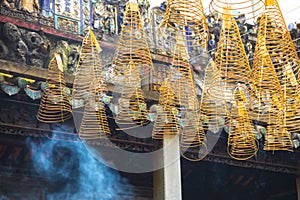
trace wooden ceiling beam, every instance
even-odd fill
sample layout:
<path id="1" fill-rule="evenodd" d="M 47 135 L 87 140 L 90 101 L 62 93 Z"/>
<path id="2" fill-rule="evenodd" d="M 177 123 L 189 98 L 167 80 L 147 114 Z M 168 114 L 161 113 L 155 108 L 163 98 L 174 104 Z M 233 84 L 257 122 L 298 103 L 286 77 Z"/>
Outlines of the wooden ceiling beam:
<path id="1" fill-rule="evenodd" d="M 24 65 L 14 62 L 1 59 L 0 60 L 0 72 L 12 75 L 15 77 L 20 77 L 32 79 L 38 81 L 44 81 L 47 79 L 48 71 L 47 69 L 31 66 Z M 158 101 L 158 92 L 154 91 L 148 91 L 144 94 L 146 99 Z M 74 79 L 74 75 L 66 74 L 65 73 L 65 78 L 67 86 L 72 88 L 73 86 Z M 110 91 L 114 91 L 114 85 L 112 84 L 108 84 L 108 90 Z"/>

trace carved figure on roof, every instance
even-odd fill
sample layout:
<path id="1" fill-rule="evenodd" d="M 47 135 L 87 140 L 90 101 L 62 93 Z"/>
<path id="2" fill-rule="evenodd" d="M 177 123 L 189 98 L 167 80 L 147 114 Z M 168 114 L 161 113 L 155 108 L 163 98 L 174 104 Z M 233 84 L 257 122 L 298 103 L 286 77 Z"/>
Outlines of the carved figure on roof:
<path id="1" fill-rule="evenodd" d="M 23 40 L 19 40 L 17 44 L 16 45 L 16 55 L 21 62 L 26 62 L 26 57 L 28 53 L 28 48 L 24 41 Z"/>
<path id="2" fill-rule="evenodd" d="M 18 27 L 13 24 L 9 23 L 5 23 L 3 27 L 3 31 L 4 35 L 10 42 L 14 42 L 18 41 L 21 37 L 21 33 Z"/>
<path id="3" fill-rule="evenodd" d="M 40 47 L 44 42 L 43 38 L 37 33 L 35 32 L 28 32 L 28 33 L 24 35 L 24 37 L 29 48 L 33 48 Z"/>
<path id="4" fill-rule="evenodd" d="M 68 67 L 68 73 L 73 74 L 75 73 L 77 64 L 79 59 L 79 48 L 80 50 L 79 46 L 73 46 L 75 47 L 71 47 L 71 51 L 69 55 L 68 56 L 67 69 Z"/>
<path id="5" fill-rule="evenodd" d="M 97 29 L 102 30 L 103 28 L 103 17 L 105 10 L 104 4 L 100 2 L 96 2 L 98 3 L 94 4 L 94 13 L 93 17 L 94 23 L 94 28 Z"/>
<path id="6" fill-rule="evenodd" d="M 20 9 L 26 11 L 30 13 L 38 13 L 40 9 L 39 1 L 37 0 L 20 0 Z"/>
<path id="7" fill-rule="evenodd" d="M 16 8 L 16 2 L 18 1 L 14 0 L 4 0 L 1 2 L 1 6 L 9 8 L 13 10 L 17 9 Z"/>

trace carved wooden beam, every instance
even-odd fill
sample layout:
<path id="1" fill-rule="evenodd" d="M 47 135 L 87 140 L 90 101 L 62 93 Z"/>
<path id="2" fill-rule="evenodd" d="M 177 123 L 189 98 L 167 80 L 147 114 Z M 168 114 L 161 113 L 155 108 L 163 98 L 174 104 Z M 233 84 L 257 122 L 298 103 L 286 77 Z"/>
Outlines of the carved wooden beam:
<path id="1" fill-rule="evenodd" d="M 0 10 L 1 15 L 3 16 L 0 16 L 0 21 L 6 23 L 11 23 L 16 25 L 16 26 L 36 31 L 43 31 L 44 33 L 53 35 L 67 39 L 69 39 L 77 41 L 81 41 L 82 37 L 79 35 L 65 32 L 54 29 L 54 24 L 54 20 L 50 21 L 50 22 L 53 26 L 53 27 L 46 26 L 41 24 L 38 24 L 41 18 L 36 17 L 32 16 L 26 15 L 23 13 L 18 12 L 20 11 L 15 11 L 15 12 L 2 7 Z M 35 20 L 33 21 L 35 22 L 30 22 L 26 21 L 26 17 L 33 17 L 37 19 Z M 19 14 L 17 18 L 22 17 L 20 18 L 24 18 L 24 20 L 20 20 L 9 16 L 14 16 L 14 14 Z"/>
<path id="2" fill-rule="evenodd" d="M 17 62 L 8 61 L 6 60 L 0 59 L 0 71 L 4 73 L 10 74 L 14 76 L 18 77 L 18 76 L 26 78 L 31 78 L 31 79 L 44 81 L 47 77 L 48 71 L 47 69 L 31 66 L 26 65 L 17 63 Z M 70 75 L 67 74 L 65 77 L 67 83 L 70 84 L 72 83 L 74 78 Z"/>
<path id="3" fill-rule="evenodd" d="M 0 60 L 0 72 L 9 74 L 15 76 L 13 77 L 18 77 L 29 78 L 38 81 L 45 81 L 47 78 L 48 70 L 43 68 L 25 65 L 14 62 L 1 59 Z M 158 101 L 158 96 L 159 96 L 158 92 L 154 91 L 147 91 L 144 95 L 146 99 Z M 65 75 L 65 79 L 68 86 L 69 87 L 73 87 L 74 77 L 74 75 L 66 74 Z M 114 91 L 114 85 L 112 84 L 108 84 L 108 90 L 110 91 Z"/>
<path id="4" fill-rule="evenodd" d="M 8 10 L 5 8 L 0 8 L 0 18 L 0 22 L 6 23 L 10 23 L 14 24 L 19 27 L 28 29 L 36 31 L 41 31 L 45 33 L 46 34 L 58 37 L 69 40 L 78 42 L 82 42 L 83 38 L 83 36 L 81 35 L 69 33 L 64 31 L 58 30 L 54 28 L 54 20 L 52 23 L 50 19 L 50 25 L 53 25 L 51 26 L 47 26 L 40 23 L 40 21 L 44 18 L 33 16 L 29 16 L 37 18 L 35 21 L 31 22 L 30 21 L 26 21 L 26 16 L 24 16 L 24 20 L 19 20 L 18 18 L 10 17 L 14 15 L 12 14 L 16 14 L 18 13 L 24 15 L 23 13 L 19 13 L 19 11 L 14 11 Z M 160 62 L 171 63 L 171 57 L 164 55 L 156 54 L 152 54 L 152 59 Z M 111 43 L 103 41 L 99 41 L 102 48 L 114 49 L 116 48 L 116 44 Z"/>

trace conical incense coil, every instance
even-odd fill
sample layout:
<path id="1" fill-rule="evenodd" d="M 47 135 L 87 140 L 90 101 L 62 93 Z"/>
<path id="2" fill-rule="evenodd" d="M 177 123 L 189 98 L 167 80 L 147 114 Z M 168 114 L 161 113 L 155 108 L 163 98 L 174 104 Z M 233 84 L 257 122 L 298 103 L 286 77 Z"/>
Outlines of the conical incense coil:
<path id="1" fill-rule="evenodd" d="M 193 51 L 202 50 L 207 48 L 208 38 L 208 27 L 206 18 L 204 12 L 203 6 L 201 0 L 168 0 L 167 7 L 164 17 L 159 27 L 159 31 L 164 39 L 170 43 L 170 48 L 174 47 L 176 43 L 176 35 L 180 34 L 184 40 L 186 44 L 189 51 Z"/>
<path id="2" fill-rule="evenodd" d="M 132 62 L 135 64 L 139 73 L 143 77 L 147 77 L 151 74 L 153 69 L 153 65 L 149 47 L 148 47 L 146 34 L 145 34 L 143 22 L 139 9 L 138 4 L 134 2 L 128 2 L 126 6 L 122 27 L 118 43 L 114 57 L 113 62 L 115 66 L 116 73 L 122 75 L 126 70 L 129 63 Z"/>
<path id="3" fill-rule="evenodd" d="M 255 156 L 258 150 L 258 143 L 253 132 L 254 132 L 254 128 L 252 122 L 249 117 L 248 110 L 246 107 L 246 97 L 244 91 L 239 86 L 234 92 L 234 99 L 231 111 L 230 128 L 229 127 L 228 145 L 227 150 L 229 155 L 233 158 L 237 160 L 245 160 L 249 159 L 254 156 Z"/>
<path id="4" fill-rule="evenodd" d="M 85 37 L 82 43 L 81 51 L 74 82 L 72 98 L 73 104 L 73 108 L 78 108 L 84 106 L 90 95 L 89 90 L 90 85 L 95 78 L 99 79 L 104 84 L 102 88 L 104 92 L 107 92 L 107 88 L 105 83 L 105 79 L 102 73 L 102 70 L 100 58 L 100 53 L 101 49 L 97 40 L 95 36 L 91 30 L 90 30 Z"/>
<path id="5" fill-rule="evenodd" d="M 179 133 L 178 110 L 176 107 L 177 106 L 175 94 L 170 88 L 169 84 L 167 80 L 165 80 L 160 88 L 159 107 L 157 111 L 157 117 L 153 127 L 152 136 L 153 139 L 163 139 L 167 137 L 172 137 L 178 134 Z"/>
<path id="6" fill-rule="evenodd" d="M 87 103 L 85 106 L 84 112 L 81 124 L 79 131 L 79 135 L 80 139 L 85 140 L 100 139 L 105 135 L 110 135 L 110 131 L 109 126 L 107 120 L 105 109 L 105 106 L 103 102 L 90 102 L 92 103 Z"/>
<path id="7" fill-rule="evenodd" d="M 214 62 L 212 60 L 209 65 L 207 67 L 205 71 L 204 85 L 203 88 L 202 92 L 200 105 L 201 119 L 203 124 L 203 128 L 205 129 L 215 131 L 213 132 L 219 131 L 219 129 L 224 127 L 228 118 L 227 117 L 225 106 L 225 101 L 221 99 L 217 98 L 210 94 L 210 92 L 212 92 L 214 87 L 218 88 L 222 87 L 220 72 L 215 66 Z M 212 76 L 213 77 L 219 80 L 212 80 Z M 212 85 L 213 82 L 216 85 Z"/>
<path id="8" fill-rule="evenodd" d="M 123 85 L 123 88 L 121 93 L 121 97 L 119 100 L 119 112 L 117 115 L 115 120 L 120 130 L 130 129 L 145 125 L 149 123 L 148 115 L 147 106 L 144 100 L 143 94 L 141 88 L 141 81 L 138 75 L 138 73 L 134 63 L 130 62 L 124 74 L 125 74 Z"/>
<path id="9" fill-rule="evenodd" d="M 202 146 L 205 142 L 206 138 L 205 133 L 202 127 L 199 122 L 199 113 L 195 111 L 188 111 L 183 114 L 185 115 L 182 120 L 183 120 L 183 126 L 181 132 L 181 137 L 180 144 L 183 149 L 185 149 Z"/>
<path id="10" fill-rule="evenodd" d="M 279 78 L 281 84 L 281 88 L 283 92 L 284 108 L 283 117 L 284 123 L 287 128 L 289 132 L 297 134 L 299 132 L 300 124 L 300 93 L 298 81 L 295 74 L 293 73 L 293 69 L 292 64 L 288 63 L 283 67 L 282 72 L 283 70 L 283 76 Z"/>
<path id="11" fill-rule="evenodd" d="M 294 44 L 292 40 L 289 32 L 285 23 L 285 21 L 278 3 L 276 0 L 266 0 L 266 10 L 261 18 L 260 22 L 261 26 L 266 26 L 266 45 L 269 53 L 275 66 L 276 71 L 279 79 L 287 75 L 288 75 L 293 85 L 297 84 L 294 76 L 297 76 L 299 72 L 299 62 L 296 50 Z M 284 73 L 288 70 L 288 74 Z"/>
<path id="12" fill-rule="evenodd" d="M 209 5 L 209 9 L 211 13 L 216 13 L 222 15 L 226 14 L 228 12 L 226 11 L 229 7 L 232 15 L 239 20 L 243 20 L 240 22 L 244 24 L 246 20 L 250 20 L 253 22 L 258 17 L 259 17 L 264 10 L 265 6 L 264 5 L 265 0 L 253 0 L 249 1 L 241 0 L 212 0 Z M 223 21 L 228 19 L 222 19 Z"/>
<path id="13" fill-rule="evenodd" d="M 284 106 L 284 114 L 283 119 L 286 123 L 286 126 L 289 132 L 293 133 L 297 133 L 300 127 L 300 121 L 299 88 L 299 84 L 298 80 L 299 70 L 299 59 L 292 40 L 288 30 L 285 23 L 284 19 L 277 1 L 275 0 L 266 0 L 266 10 L 260 21 L 260 26 L 266 26 L 266 44 L 268 52 L 271 58 L 283 92 Z"/>
<path id="14" fill-rule="evenodd" d="M 233 17 L 229 14 L 225 14 L 224 17 L 229 20 L 223 23 L 219 41 L 216 53 L 215 63 L 216 67 L 220 70 L 221 76 L 223 82 L 223 86 L 221 87 L 216 91 L 210 94 L 218 94 L 215 97 L 224 99 L 230 101 L 233 97 L 233 92 L 237 85 L 237 83 L 246 85 L 251 83 L 251 79 L 250 74 L 251 70 L 248 61 L 240 35 L 238 27 Z M 214 77 L 211 79 L 214 80 L 219 81 L 219 77 Z M 213 81 L 211 85 L 215 85 L 214 81 Z M 216 76 L 220 76 L 217 73 Z"/>
<path id="15" fill-rule="evenodd" d="M 266 133 L 265 138 L 264 150 L 269 151 L 285 150 L 286 151 L 293 151 L 293 144 L 291 139 L 291 135 L 288 131 L 286 127 L 285 120 L 281 111 L 277 116 L 275 115 L 269 117 L 268 125 Z"/>
<path id="16" fill-rule="evenodd" d="M 53 59 L 50 62 L 48 69 L 48 74 L 46 82 L 47 84 L 47 88 L 45 88 L 40 104 L 39 109 L 37 114 L 37 118 L 39 121 L 49 123 L 62 122 L 72 117 L 72 112 L 69 95 L 67 91 L 66 84 L 64 79 L 63 70 L 63 66 L 61 58 L 58 54 L 55 54 Z"/>
<path id="17" fill-rule="evenodd" d="M 80 139 L 85 140 L 102 139 L 101 138 L 106 135 L 110 135 L 110 131 L 107 119 L 105 107 L 104 103 L 101 100 L 105 94 L 104 94 L 103 90 L 103 86 L 101 82 L 97 79 L 94 79 L 90 86 L 89 91 L 90 96 L 85 106 L 82 120 L 78 134 L 80 138 Z"/>
<path id="18" fill-rule="evenodd" d="M 283 93 L 278 79 L 276 73 L 274 66 L 266 48 L 266 27 L 263 22 L 260 26 L 258 31 L 258 35 L 254 57 L 252 72 L 253 83 L 256 89 L 255 95 L 251 95 L 250 109 L 252 119 L 263 122 L 268 123 L 271 117 L 274 121 L 279 115 L 279 113 L 283 113 L 284 105 Z"/>
<path id="19" fill-rule="evenodd" d="M 266 9 L 260 20 L 260 26 L 265 26 L 266 41 L 266 45 L 269 53 L 277 71 L 277 76 L 278 74 L 279 79 L 284 76 L 284 67 L 286 64 L 290 64 L 292 68 L 293 73 L 297 76 L 299 72 L 299 62 L 297 53 L 293 42 L 290 34 L 286 25 L 285 20 L 283 16 L 277 0 L 266 0 Z"/>
<path id="20" fill-rule="evenodd" d="M 181 129 L 180 146 L 181 156 L 186 159 L 190 161 L 201 161 L 207 154 L 206 136 L 203 128 L 202 127 L 198 117 L 200 113 L 193 111 L 188 111 L 183 114 L 185 115 L 181 120 L 182 127 Z M 193 152 L 194 156 L 190 156 L 191 152 Z"/>
<path id="21" fill-rule="evenodd" d="M 171 88 L 171 86 L 169 80 L 166 78 L 163 82 L 160 88 L 159 89 L 160 94 L 159 99 L 159 105 L 165 110 L 175 110 L 172 108 L 177 108 L 177 107 L 179 104 L 178 100 L 175 93 Z"/>
<path id="22" fill-rule="evenodd" d="M 290 132 L 295 134 L 299 133 L 300 125 L 300 93 L 299 88 L 295 88 L 292 84 L 291 80 L 288 75 L 284 77 L 282 81 L 283 81 L 282 90 L 283 90 L 284 108 L 283 118 L 285 126 L 288 130 Z"/>
<path id="23" fill-rule="evenodd" d="M 265 34 L 266 38 L 266 46 L 269 54 L 275 67 L 278 78 L 282 86 L 282 78 L 287 75 L 290 76 L 291 81 L 295 87 L 298 83 L 294 76 L 298 77 L 297 76 L 299 72 L 299 62 L 297 53 L 284 19 L 279 6 L 276 0 L 266 0 L 266 9 L 260 20 L 260 27 L 264 27 Z M 286 71 L 289 71 L 289 73 L 285 74 Z"/>
<path id="24" fill-rule="evenodd" d="M 201 146 L 205 139 L 205 135 L 200 123 L 199 119 L 200 113 L 198 97 L 197 96 L 192 72 L 191 67 L 188 61 L 188 56 L 186 47 L 184 41 L 179 38 L 183 38 L 179 35 L 176 37 L 178 38 L 175 49 L 173 55 L 172 66 L 171 66 L 168 80 L 170 81 L 171 88 L 174 92 L 179 104 L 178 106 L 181 113 L 181 120 L 183 120 L 184 126 L 181 132 L 181 143 L 182 147 L 188 147 Z"/>
<path id="25" fill-rule="evenodd" d="M 179 124 L 178 120 L 174 114 L 172 112 L 161 109 L 157 111 L 157 117 L 153 127 L 152 136 L 153 139 L 163 139 L 168 137 L 171 138 L 178 134 L 179 134 Z"/>
<path id="26" fill-rule="evenodd" d="M 267 127 L 267 130 L 265 138 L 264 150 L 267 151 L 276 151 L 280 150 L 289 151 L 293 152 L 293 144 L 291 139 L 291 135 L 285 127 L 281 125 L 277 124 L 272 124 Z"/>
<path id="27" fill-rule="evenodd" d="M 170 71 L 168 80 L 170 81 L 171 89 L 175 92 L 176 98 L 177 98 L 181 108 L 189 110 L 193 110 L 199 112 L 199 104 L 197 96 L 195 87 L 194 80 L 191 67 L 188 61 L 188 57 L 186 47 L 184 42 L 183 42 L 179 39 L 176 45 L 173 56 L 172 65 L 170 69 Z"/>

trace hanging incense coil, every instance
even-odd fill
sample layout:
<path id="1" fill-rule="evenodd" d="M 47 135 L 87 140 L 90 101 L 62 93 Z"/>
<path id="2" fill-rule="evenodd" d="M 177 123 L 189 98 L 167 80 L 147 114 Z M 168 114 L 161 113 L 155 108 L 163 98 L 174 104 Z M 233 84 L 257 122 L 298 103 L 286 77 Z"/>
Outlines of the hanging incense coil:
<path id="1" fill-rule="evenodd" d="M 286 122 L 284 118 L 284 116 L 281 111 L 277 116 L 275 115 L 270 115 L 269 118 L 268 125 L 266 133 L 265 138 L 264 150 L 269 151 L 285 150 L 286 151 L 293 151 L 293 143 L 291 138 L 291 134 L 288 131 L 286 127 Z"/>
<path id="2" fill-rule="evenodd" d="M 287 75 L 292 76 L 289 77 L 294 84 L 298 83 L 293 76 L 297 76 L 299 72 L 299 62 L 297 53 L 289 32 L 285 23 L 285 21 L 280 8 L 278 4 L 277 0 L 266 0 L 266 9 L 260 20 L 260 26 L 265 28 L 266 42 L 266 46 L 269 54 L 275 67 L 278 78 L 282 86 L 282 78 Z M 286 71 L 291 71 L 287 74 L 285 74 Z"/>
<path id="3" fill-rule="evenodd" d="M 73 104 L 73 108 L 83 107 L 91 94 L 89 94 L 89 88 L 92 82 L 96 78 L 100 80 L 103 84 L 105 84 L 105 81 L 104 75 L 102 74 L 102 70 L 100 57 L 100 53 L 101 49 L 97 40 L 91 29 L 87 34 L 83 40 L 81 49 L 80 54 L 79 62 L 78 64 L 74 82 L 72 98 Z M 102 86 L 103 92 L 107 92 L 107 87 L 104 85 Z"/>
<path id="4" fill-rule="evenodd" d="M 185 148 L 189 147 L 200 146 L 204 143 L 205 138 L 205 134 L 200 124 L 199 118 L 200 114 L 199 103 L 195 87 L 194 80 L 190 64 L 189 65 L 188 58 L 187 50 L 184 42 L 181 38 L 183 38 L 179 35 L 176 37 L 178 38 L 173 55 L 172 66 L 171 66 L 168 80 L 170 81 L 171 88 L 174 92 L 176 98 L 178 102 L 178 107 L 180 111 L 181 115 L 181 119 L 184 125 L 181 131 L 181 146 Z"/>
<path id="5" fill-rule="evenodd" d="M 171 66 L 168 80 L 170 81 L 171 89 L 174 91 L 179 103 L 179 107 L 184 109 L 191 110 L 199 112 L 199 104 L 196 92 L 192 70 L 188 58 L 187 50 L 184 42 L 182 39 L 178 39 L 173 55 L 172 64 Z M 181 38 L 180 35 L 176 38 Z"/>
<path id="6" fill-rule="evenodd" d="M 171 138 L 179 134 L 179 125 L 178 120 L 174 114 L 168 111 L 161 109 L 162 110 L 158 110 L 157 116 L 154 125 L 152 133 L 152 138 L 155 139 L 160 139 Z"/>
<path id="7" fill-rule="evenodd" d="M 233 158 L 237 160 L 245 160 L 249 159 L 254 156 L 255 156 L 258 150 L 258 142 L 255 137 L 253 124 L 250 119 L 248 110 L 246 106 L 246 97 L 244 92 L 242 88 L 238 86 L 234 92 L 234 99 L 231 111 L 231 115 L 229 133 L 227 150 L 229 155 Z"/>
<path id="8" fill-rule="evenodd" d="M 268 125 L 265 137 L 265 141 L 264 150 L 274 151 L 277 150 L 283 150 L 292 151 L 293 147 L 290 134 L 287 129 L 288 116 L 291 116 L 291 113 L 287 111 L 289 102 L 286 102 L 286 91 L 292 91 L 285 88 L 283 93 L 277 76 L 273 62 L 267 49 L 267 44 L 271 45 L 270 41 L 267 40 L 267 34 L 271 34 L 268 30 L 268 16 L 264 15 L 261 19 L 258 31 L 258 36 L 254 58 L 253 71 L 253 83 L 255 84 L 256 92 L 254 102 L 253 99 L 250 106 L 253 114 L 253 119 L 266 122 Z M 283 80 L 279 80 L 286 86 L 290 84 L 288 76 L 282 76 Z M 297 115 L 292 115 L 292 118 Z"/>
<path id="9" fill-rule="evenodd" d="M 214 87 L 215 92 L 211 92 L 212 95 L 217 95 L 214 97 L 223 99 L 229 101 L 233 99 L 233 92 L 238 84 L 246 85 L 251 84 L 251 78 L 250 74 L 251 70 L 244 48 L 236 21 L 230 14 L 224 14 L 223 18 L 227 20 L 223 24 L 217 49 L 216 54 L 215 62 L 216 68 L 220 70 L 221 77 L 223 84 L 223 86 L 219 88 Z M 218 73 L 211 80 L 219 81 Z M 220 84 L 212 81 L 212 86 Z"/>
<path id="10" fill-rule="evenodd" d="M 122 27 L 119 39 L 114 58 L 112 63 L 115 65 L 115 69 L 117 74 L 122 75 L 126 70 L 130 62 L 134 63 L 139 73 L 137 73 L 143 77 L 149 77 L 153 69 L 153 65 L 150 50 L 147 43 L 147 38 L 144 29 L 143 21 L 139 9 L 137 2 L 128 2 L 126 6 Z"/>
<path id="11" fill-rule="evenodd" d="M 212 0 L 210 3 L 209 8 L 210 12 L 222 15 L 226 14 L 226 10 L 229 6 L 232 16 L 242 21 L 240 22 L 244 24 L 246 20 L 251 20 L 253 21 L 257 19 L 261 14 L 264 10 L 265 6 L 264 5 L 265 0 L 254 0 L 250 1 L 244 0 Z M 224 20 L 228 20 L 226 19 L 221 19 Z"/>
<path id="12" fill-rule="evenodd" d="M 176 110 L 179 103 L 175 93 L 172 89 L 171 87 L 171 83 L 169 81 L 167 77 L 163 82 L 160 88 L 159 87 L 160 95 L 159 100 L 159 104 L 163 109 L 167 110 L 171 110 L 173 109 L 174 114 L 179 111 L 176 111 L 172 108 L 176 108 Z M 176 115 L 178 115 L 177 113 Z"/>
<path id="13" fill-rule="evenodd" d="M 82 120 L 79 131 L 78 132 L 79 138 L 83 140 L 89 140 L 100 139 L 104 136 L 106 135 L 110 135 L 110 131 L 107 119 L 105 105 L 101 100 L 104 96 L 103 87 L 102 83 L 97 79 L 94 79 L 90 86 L 89 91 L 90 96 L 84 108 L 84 111 Z"/>
<path id="14" fill-rule="evenodd" d="M 124 75 L 124 79 L 123 86 L 121 93 L 121 97 L 119 100 L 119 112 L 117 115 L 115 120 L 120 130 L 130 129 L 146 125 L 150 123 L 148 116 L 147 106 L 144 100 L 143 94 L 141 88 L 141 81 L 138 75 L 138 73 L 134 63 L 130 62 Z"/>
<path id="15" fill-rule="evenodd" d="M 159 31 L 166 42 L 167 41 L 169 44 L 169 49 L 173 49 L 178 41 L 176 37 L 179 33 L 182 36 L 190 54 L 196 53 L 202 50 L 207 48 L 208 36 L 209 38 L 207 21 L 204 12 L 203 6 L 201 0 L 168 0 L 167 7 L 164 17 L 159 27 Z"/>
<path id="16" fill-rule="evenodd" d="M 216 132 L 220 130 L 220 128 L 223 128 L 227 122 L 228 118 L 226 112 L 225 106 L 225 102 L 221 99 L 214 97 L 217 96 L 216 94 L 212 95 L 209 93 L 214 91 L 214 87 L 218 89 L 222 88 L 222 82 L 220 74 L 220 71 L 215 67 L 215 63 L 211 60 L 205 71 L 204 85 L 203 88 L 201 98 L 200 107 L 201 117 L 203 125 L 204 130 L 210 130 L 214 132 Z M 215 78 L 214 82 L 212 79 L 213 76 Z M 212 83 L 216 84 L 212 86 Z"/>
<path id="17" fill-rule="evenodd" d="M 282 81 L 281 79 L 283 85 L 282 85 L 284 104 L 284 113 L 283 117 L 285 122 L 286 127 L 288 131 L 295 134 L 299 132 L 300 124 L 300 92 L 298 87 L 298 83 L 295 85 L 293 85 L 293 81 L 292 80 L 296 78 L 293 74 L 291 78 L 290 79 L 290 75 L 287 74 L 290 73 L 287 69 L 286 74 Z"/>
<path id="18" fill-rule="evenodd" d="M 277 123 L 270 125 L 267 128 L 267 130 L 265 138 L 264 150 L 267 151 L 276 151 L 280 150 L 289 151 L 293 152 L 293 144 L 291 139 L 291 135 L 288 131 L 284 126 Z"/>
<path id="19" fill-rule="evenodd" d="M 185 115 L 182 120 L 183 120 L 183 126 L 181 130 L 180 144 L 181 150 L 181 156 L 190 161 L 199 161 L 203 159 L 207 154 L 206 136 L 204 130 L 200 124 L 199 117 L 199 113 L 195 111 L 188 111 L 183 114 Z M 190 151 L 194 152 L 198 152 L 193 156 L 190 156 Z"/>
<path id="20" fill-rule="evenodd" d="M 50 62 L 48 69 L 48 74 L 46 82 L 48 86 L 44 90 L 43 96 L 42 97 L 37 115 L 37 119 L 42 122 L 51 123 L 62 122 L 72 117 L 72 112 L 69 95 L 67 91 L 66 84 L 64 79 L 63 70 L 63 66 L 61 58 L 58 54 L 54 54 L 54 58 Z"/>
<path id="21" fill-rule="evenodd" d="M 266 24 L 262 23 L 259 28 L 258 32 L 258 36 L 255 49 L 253 66 L 252 71 L 253 83 L 256 89 L 255 94 L 251 96 L 250 109 L 252 119 L 255 120 L 267 123 L 270 121 L 270 116 L 272 120 L 277 120 L 277 118 L 283 111 L 285 103 L 284 104 L 283 94 L 274 66 L 266 47 Z"/>
<path id="22" fill-rule="evenodd" d="M 284 106 L 284 119 L 282 119 L 286 121 L 286 126 L 289 132 L 293 133 L 297 133 L 300 127 L 300 123 L 299 84 L 298 80 L 299 70 L 299 66 L 300 62 L 295 48 L 289 32 L 277 1 L 275 0 L 267 0 L 265 4 L 266 4 L 266 9 L 260 21 L 260 26 L 266 26 L 266 47 L 274 65 L 275 70 L 283 92 Z"/>
<path id="23" fill-rule="evenodd" d="M 179 114 L 177 106 L 175 93 L 171 90 L 170 86 L 167 80 L 165 80 L 160 88 L 159 107 L 160 109 L 157 110 L 157 117 L 153 127 L 152 136 L 153 139 L 163 139 L 167 137 L 173 137 L 178 134 L 179 134 L 179 123 L 178 118 L 179 118 L 178 114 Z"/>
<path id="24" fill-rule="evenodd" d="M 199 113 L 195 111 L 187 111 L 183 114 L 185 115 L 182 120 L 183 120 L 183 126 L 181 132 L 181 139 L 180 144 L 183 149 L 186 149 L 201 146 L 206 143 L 205 142 L 206 138 L 205 133 L 202 127 L 199 122 Z"/>

